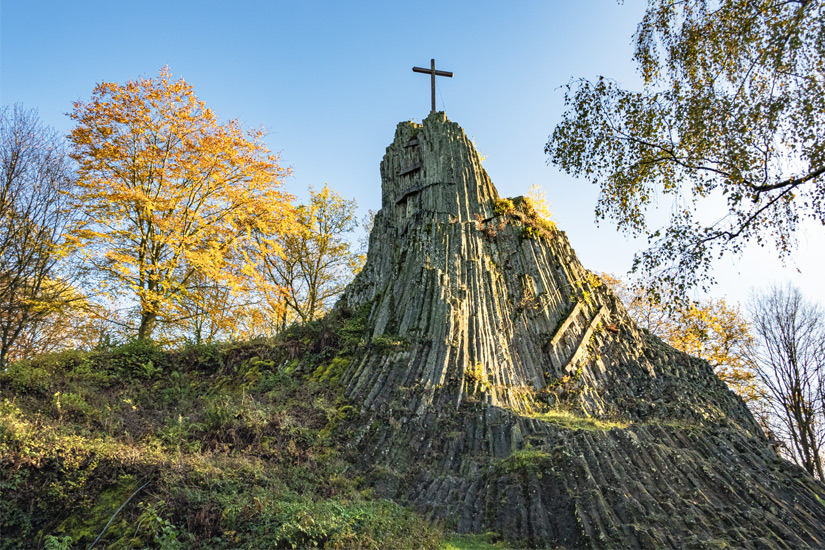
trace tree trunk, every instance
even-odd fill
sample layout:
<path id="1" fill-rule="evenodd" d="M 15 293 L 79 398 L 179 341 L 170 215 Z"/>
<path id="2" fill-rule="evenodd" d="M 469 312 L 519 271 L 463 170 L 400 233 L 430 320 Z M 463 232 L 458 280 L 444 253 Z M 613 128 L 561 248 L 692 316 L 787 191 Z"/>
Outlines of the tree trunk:
<path id="1" fill-rule="evenodd" d="M 137 336 L 138 340 L 151 340 L 156 323 L 157 315 L 153 312 L 143 311 L 141 315 L 140 323 Z"/>

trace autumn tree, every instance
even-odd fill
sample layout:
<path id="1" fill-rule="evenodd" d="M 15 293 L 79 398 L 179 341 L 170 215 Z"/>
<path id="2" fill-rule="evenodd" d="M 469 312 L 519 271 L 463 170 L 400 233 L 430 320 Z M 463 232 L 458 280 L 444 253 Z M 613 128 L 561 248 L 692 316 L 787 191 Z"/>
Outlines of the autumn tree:
<path id="1" fill-rule="evenodd" d="M 65 194 L 73 186 L 73 170 L 62 140 L 55 132 L 41 123 L 35 112 L 16 106 L 0 109 L 0 369 L 12 358 L 19 358 L 41 351 L 32 340 L 24 337 L 58 310 L 64 309 L 78 297 L 71 283 L 75 273 L 65 262 L 64 235 L 73 213 L 65 207 Z M 29 343 L 23 346 L 21 338 Z"/>
<path id="2" fill-rule="evenodd" d="M 608 273 L 602 273 L 600 277 L 614 292 L 622 302 L 630 315 L 640 327 L 647 330 L 665 340 L 671 335 L 674 327 L 671 313 L 658 297 L 649 294 L 639 285 L 631 284 L 620 278 Z"/>
<path id="3" fill-rule="evenodd" d="M 823 2 L 816 0 L 651 0 L 636 31 L 634 57 L 643 80 L 642 90 L 627 90 L 608 78 L 571 81 L 564 98 L 568 109 L 545 145 L 550 162 L 571 174 L 583 177 L 601 188 L 595 217 L 612 219 L 620 230 L 647 236 L 652 247 L 636 256 L 634 268 L 648 275 L 654 273 L 682 295 L 688 287 L 712 283 L 711 261 L 722 254 L 741 252 L 749 242 L 774 246 L 784 260 L 793 251 L 799 226 L 806 219 L 825 224 L 825 42 L 822 38 Z M 650 207 L 670 213 L 669 222 L 659 228 L 648 225 Z"/>
<path id="4" fill-rule="evenodd" d="M 231 286 L 221 281 L 205 277 L 203 273 L 197 273 L 190 278 L 187 287 L 187 292 L 175 303 L 173 316 L 177 321 L 173 324 L 163 324 L 160 328 L 159 338 L 166 343 L 191 343 L 196 345 L 224 340 L 247 340 L 260 336 L 273 336 L 277 331 L 272 330 L 271 319 L 281 318 L 269 310 L 265 292 L 266 282 L 258 277 L 250 277 L 239 271 L 234 274 L 235 284 Z M 254 267 L 247 263 L 246 269 L 261 270 L 260 264 Z M 275 285 L 275 293 L 282 292 L 279 286 Z M 241 266 L 242 262 L 232 263 L 237 266 Z"/>
<path id="5" fill-rule="evenodd" d="M 552 215 L 550 208 L 550 203 L 546 196 L 546 194 L 542 187 L 538 185 L 532 185 L 525 196 L 526 200 L 537 216 L 546 221 L 546 222 L 550 222 Z"/>
<path id="6" fill-rule="evenodd" d="M 806 300 L 797 288 L 776 286 L 767 291 L 755 294 L 749 308 L 760 344 L 756 351 L 754 360 L 759 376 L 769 393 L 772 425 L 780 439 L 784 442 L 787 453 L 809 473 L 821 480 L 825 480 L 823 465 L 823 447 L 825 443 L 825 312 L 821 307 Z"/>
<path id="7" fill-rule="evenodd" d="M 629 285 L 622 280 L 610 274 L 602 274 L 602 278 L 622 300 L 631 316 L 641 327 L 656 335 L 675 348 L 708 361 L 716 373 L 730 388 L 744 399 L 758 416 L 762 416 L 764 393 L 750 359 L 755 342 L 752 327 L 739 307 L 729 305 L 722 299 L 709 299 L 697 303 L 681 304 L 677 307 L 668 307 L 646 292 L 643 285 Z"/>
<path id="8" fill-rule="evenodd" d="M 176 321 L 173 323 L 165 323 L 159 326 L 159 339 L 166 343 L 175 343 L 188 342 L 198 345 L 212 342 L 230 337 L 240 303 L 236 292 L 227 284 L 207 277 L 204 272 L 197 270 L 188 279 L 185 292 L 171 305 L 171 312 L 166 314 Z M 186 272 L 189 267 L 185 267 L 182 271 Z"/>
<path id="9" fill-rule="evenodd" d="M 749 404 L 755 413 L 760 413 L 764 391 L 756 376 L 748 356 L 755 342 L 751 325 L 738 306 L 730 306 L 722 299 L 710 299 L 702 302 L 684 307 L 678 314 L 675 329 L 669 341 L 673 346 L 690 354 L 708 361 L 718 376 L 724 381 Z"/>
<path id="10" fill-rule="evenodd" d="M 264 263 L 268 280 L 283 289 L 270 298 L 274 309 L 281 309 L 281 326 L 285 325 L 290 311 L 302 322 L 312 321 L 327 311 L 343 290 L 345 286 L 363 265 L 364 257 L 352 251 L 347 234 L 357 227 L 355 200 L 346 199 L 326 185 L 318 192 L 311 188 L 309 204 L 299 206 L 296 212 L 301 231 L 285 236 L 280 242 L 284 254 L 267 256 Z"/>
<path id="11" fill-rule="evenodd" d="M 71 117 L 78 123 L 69 136 L 79 168 L 78 189 L 72 199 L 85 218 L 73 228 L 73 238 L 99 276 L 100 283 L 114 293 L 129 292 L 139 307 L 137 334 L 139 339 L 150 339 L 159 320 L 174 323 L 176 306 L 188 295 L 198 291 L 195 279 L 215 280 L 233 289 L 241 284 L 236 275 L 255 276 L 256 254 L 278 255 L 277 236 L 287 234 L 293 226 L 289 196 L 278 190 L 287 171 L 278 164 L 278 158 L 263 144 L 263 132 L 256 130 L 244 132 L 236 120 L 220 124 L 212 111 L 196 97 L 191 86 L 182 79 L 175 81 L 165 67 L 155 79 L 142 78 L 121 84 L 106 81 L 96 86 L 89 103 L 76 102 Z"/>

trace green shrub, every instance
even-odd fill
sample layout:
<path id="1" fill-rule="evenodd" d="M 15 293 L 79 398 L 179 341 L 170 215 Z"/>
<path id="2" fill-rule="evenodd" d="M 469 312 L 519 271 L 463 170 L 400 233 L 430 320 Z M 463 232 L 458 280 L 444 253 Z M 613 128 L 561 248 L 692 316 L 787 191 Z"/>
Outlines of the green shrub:
<path id="1" fill-rule="evenodd" d="M 512 452 L 509 457 L 501 461 L 496 464 L 496 469 L 503 473 L 512 473 L 520 471 L 535 470 L 548 463 L 550 459 L 550 455 L 543 450 L 529 447 Z"/>
<path id="2" fill-rule="evenodd" d="M 12 474 L 0 475 L 0 525 L 6 533 L 12 533 L 17 536 L 0 536 L 0 550 L 26 548 L 25 541 L 34 531 L 34 519 L 33 514 L 35 513 L 24 499 L 19 498 L 27 488 L 27 483 L 31 473 L 27 470 L 21 470 Z M 5 455 L 5 451 L 0 443 L 0 456 Z M 2 462 L 0 462 L 0 471 L 3 471 Z"/>
<path id="3" fill-rule="evenodd" d="M 372 338 L 371 345 L 379 351 L 385 353 L 390 353 L 409 349 L 410 343 L 407 339 L 402 337 L 384 334 Z"/>
<path id="4" fill-rule="evenodd" d="M 28 430 L 29 424 L 23 417 L 23 413 L 19 407 L 13 402 L 8 399 L 4 399 L 0 404 L 0 450 L 3 450 L 5 445 L 22 437 L 24 433 Z M 7 456 L 5 453 L 0 453 L 0 457 Z"/>
<path id="5" fill-rule="evenodd" d="M 203 415 L 203 425 L 205 430 L 219 430 L 234 424 L 234 419 L 240 415 L 238 407 L 232 402 L 232 398 L 224 394 L 218 394 L 207 399 Z"/>
<path id="6" fill-rule="evenodd" d="M 201 443 L 197 436 L 203 432 L 203 425 L 191 422 L 188 417 L 184 418 L 180 413 L 176 418 L 168 418 L 166 424 L 159 432 L 159 436 L 167 445 L 170 450 L 194 452 L 200 449 Z"/>
<path id="7" fill-rule="evenodd" d="M 315 502 L 286 504 L 274 520 L 280 524 L 272 542 L 282 548 L 353 548 L 376 549 L 391 548 L 399 550 L 410 549 L 438 549 L 442 535 L 439 529 L 428 524 L 412 513 L 391 501 L 356 503 L 345 503 L 333 500 Z"/>
<path id="8" fill-rule="evenodd" d="M 521 237 L 524 239 L 537 239 L 542 236 L 542 232 L 537 228 L 533 226 L 529 225 L 523 225 L 521 229 Z"/>
<path id="9" fill-rule="evenodd" d="M 357 347 L 364 342 L 362 341 L 373 302 L 371 301 L 361 305 L 355 312 L 348 312 L 349 316 L 344 316 L 343 321 L 338 332 L 341 338 L 341 346 L 343 351 L 353 352 Z"/>
<path id="10" fill-rule="evenodd" d="M 159 377 L 168 369 L 168 360 L 169 354 L 165 353 L 158 345 L 151 341 L 143 340 L 135 340 L 133 341 L 99 354 L 95 356 L 96 363 L 107 370 L 127 378 L 148 379 Z"/>
<path id="11" fill-rule="evenodd" d="M 50 394 L 55 378 L 56 370 L 62 365 L 58 362 L 38 360 L 34 361 L 29 360 L 11 363 L 4 372 L 0 372 L 0 385 L 8 387 L 16 393 L 21 394 L 31 394 L 44 396 Z"/>
<path id="12" fill-rule="evenodd" d="M 73 538 L 70 536 L 58 537 L 51 535 L 46 535 L 44 538 L 44 550 L 71 550 L 72 548 Z"/>
<path id="13" fill-rule="evenodd" d="M 287 393 L 296 390 L 299 385 L 299 381 L 294 378 L 291 374 L 282 369 L 268 370 L 262 373 L 255 389 L 264 392 L 274 392 L 269 398 L 274 398 L 279 394 Z"/>
<path id="14" fill-rule="evenodd" d="M 202 371 L 212 373 L 218 371 L 222 365 L 222 360 L 220 346 L 216 343 L 201 344 L 187 343 L 178 353 L 176 358 L 180 369 L 186 372 L 195 371 Z"/>
<path id="15" fill-rule="evenodd" d="M 139 505 L 143 510 L 139 518 L 138 525 L 145 529 L 152 538 L 151 540 L 158 545 L 157 547 L 162 550 L 178 550 L 184 547 L 184 540 L 190 542 L 194 541 L 194 536 L 188 533 L 175 525 L 167 518 L 165 501 L 160 501 L 152 504 L 140 503 Z"/>
<path id="16" fill-rule="evenodd" d="M 100 415 L 98 411 L 89 405 L 81 394 L 72 392 L 58 392 L 53 393 L 52 404 L 59 419 L 65 417 L 81 421 L 93 418 L 99 418 Z"/>
<path id="17" fill-rule="evenodd" d="M 511 200 L 507 199 L 493 199 L 493 210 L 496 215 L 503 215 L 511 212 L 515 210 L 514 204 Z"/>

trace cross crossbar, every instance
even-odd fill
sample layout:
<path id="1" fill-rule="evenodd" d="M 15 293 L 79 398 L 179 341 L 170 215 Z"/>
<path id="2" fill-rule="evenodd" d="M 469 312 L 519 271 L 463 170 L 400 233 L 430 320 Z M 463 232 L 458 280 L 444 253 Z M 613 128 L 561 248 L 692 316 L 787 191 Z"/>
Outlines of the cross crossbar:
<path id="1" fill-rule="evenodd" d="M 452 72 L 437 70 L 435 68 L 435 60 L 431 58 L 431 64 L 429 69 L 417 67 L 412 68 L 413 72 L 430 74 L 431 78 L 431 114 L 436 112 L 435 76 L 454 77 Z"/>

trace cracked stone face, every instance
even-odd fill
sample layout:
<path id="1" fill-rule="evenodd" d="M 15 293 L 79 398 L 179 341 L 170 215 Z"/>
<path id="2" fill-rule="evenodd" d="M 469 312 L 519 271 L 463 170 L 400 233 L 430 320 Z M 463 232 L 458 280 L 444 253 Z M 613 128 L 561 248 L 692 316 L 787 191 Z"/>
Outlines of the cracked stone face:
<path id="1" fill-rule="evenodd" d="M 638 329 L 612 291 L 580 264 L 564 233 L 536 218 L 523 200 L 502 201 L 463 130 L 436 112 L 419 124 L 400 123 L 381 163 L 382 207 L 375 218 L 366 265 L 346 290 L 339 306 L 352 309 L 369 304 L 368 329 L 342 380 L 348 396 L 362 408 L 349 444 L 366 470 L 379 466 L 390 474 L 375 481 L 378 494 L 403 501 L 463 532 L 495 531 L 508 538 L 540 545 L 604 548 L 712 547 L 717 546 L 781 548 L 825 547 L 823 532 L 825 488 L 776 455 L 742 401 L 719 380 L 707 363 L 677 351 Z"/>
<path id="2" fill-rule="evenodd" d="M 738 420 L 757 430 L 747 410 L 720 383 L 706 365 L 698 366 L 683 358 L 678 361 L 652 361 L 644 338 L 614 295 L 580 264 L 564 233 L 551 227 L 534 234 L 528 232 L 536 222 L 524 208 L 495 212 L 499 196 L 464 131 L 441 113 L 434 113 L 420 125 L 410 122 L 400 123 L 381 163 L 382 207 L 375 219 L 366 266 L 344 294 L 348 306 L 372 303 L 370 339 L 385 335 L 409 342 L 409 347 L 390 356 L 377 354 L 365 358 L 350 379 L 350 392 L 365 398 L 367 406 L 401 406 L 421 414 L 425 408 L 445 400 L 458 405 L 468 397 L 521 412 L 533 410 L 537 395 L 549 403 L 572 398 L 585 414 L 639 417 L 653 414 L 647 394 L 666 392 L 659 380 L 671 376 L 702 376 L 719 391 L 723 404 L 708 401 L 706 392 L 698 392 L 681 406 L 683 415 L 704 415 L 723 407 L 737 411 Z"/>

